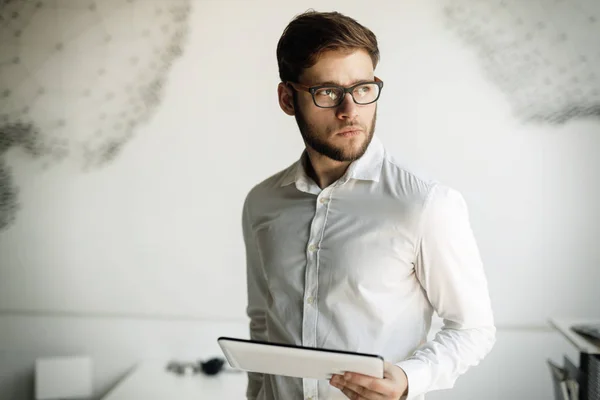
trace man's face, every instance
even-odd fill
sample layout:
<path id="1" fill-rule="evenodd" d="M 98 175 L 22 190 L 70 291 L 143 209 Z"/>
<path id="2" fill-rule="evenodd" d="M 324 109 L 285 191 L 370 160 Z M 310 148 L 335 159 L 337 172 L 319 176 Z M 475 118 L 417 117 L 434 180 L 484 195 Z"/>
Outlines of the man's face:
<path id="1" fill-rule="evenodd" d="M 306 144 L 317 152 L 331 159 L 338 161 L 353 161 L 361 157 L 366 150 L 373 136 L 376 118 L 376 103 L 365 105 L 356 104 L 348 92 L 340 105 L 334 108 L 320 108 L 315 105 L 309 92 L 298 91 L 294 99 L 295 117 L 304 140 Z M 341 86 L 348 87 L 362 81 L 374 81 L 374 73 L 372 61 L 367 52 L 359 50 L 352 53 L 333 51 L 323 53 L 316 64 L 310 68 L 305 70 L 299 79 L 301 84 L 309 86 L 332 83 Z M 349 133 L 341 133 L 350 129 L 354 131 Z"/>

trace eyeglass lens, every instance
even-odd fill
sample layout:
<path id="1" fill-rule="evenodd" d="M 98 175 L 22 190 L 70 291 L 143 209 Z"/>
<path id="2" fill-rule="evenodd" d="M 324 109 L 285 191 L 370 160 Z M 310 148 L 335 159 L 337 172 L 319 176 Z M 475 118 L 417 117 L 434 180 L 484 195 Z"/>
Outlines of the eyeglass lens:
<path id="1" fill-rule="evenodd" d="M 326 87 L 320 88 L 315 91 L 313 96 L 317 105 L 321 107 L 332 107 L 340 104 L 345 94 L 342 88 L 333 86 L 331 87 Z M 379 92 L 379 85 L 372 83 L 360 85 L 355 87 L 351 93 L 354 99 L 357 104 L 369 104 L 377 99 Z"/>

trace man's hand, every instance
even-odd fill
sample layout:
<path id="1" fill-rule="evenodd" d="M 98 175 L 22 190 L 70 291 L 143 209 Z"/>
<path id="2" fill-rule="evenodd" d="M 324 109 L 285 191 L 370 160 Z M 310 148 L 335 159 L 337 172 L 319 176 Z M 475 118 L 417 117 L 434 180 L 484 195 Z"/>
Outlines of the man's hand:
<path id="1" fill-rule="evenodd" d="M 408 392 L 408 381 L 405 372 L 399 367 L 388 362 L 384 362 L 384 378 L 380 379 L 356 373 L 347 372 L 343 375 L 335 375 L 330 379 L 330 384 L 339 389 L 351 400 L 398 400 Z"/>

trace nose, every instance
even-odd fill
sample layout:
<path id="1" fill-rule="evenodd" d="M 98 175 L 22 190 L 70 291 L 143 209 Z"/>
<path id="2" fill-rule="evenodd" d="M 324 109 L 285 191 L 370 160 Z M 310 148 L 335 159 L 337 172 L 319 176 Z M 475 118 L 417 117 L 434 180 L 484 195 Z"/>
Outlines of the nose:
<path id="1" fill-rule="evenodd" d="M 336 115 L 339 119 L 343 119 L 354 120 L 358 115 L 358 105 L 354 101 L 350 93 L 346 93 L 344 98 L 341 104 L 337 107 L 336 111 Z"/>

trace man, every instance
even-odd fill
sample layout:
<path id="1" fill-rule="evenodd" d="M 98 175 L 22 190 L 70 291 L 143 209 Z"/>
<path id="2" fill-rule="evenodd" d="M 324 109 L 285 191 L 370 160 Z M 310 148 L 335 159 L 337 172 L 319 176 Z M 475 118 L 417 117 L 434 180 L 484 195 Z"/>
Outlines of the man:
<path id="1" fill-rule="evenodd" d="M 378 354 L 386 360 L 383 380 L 357 374 L 335 375 L 331 382 L 249 373 L 247 399 L 382 399 L 421 398 L 429 391 L 452 387 L 457 377 L 484 358 L 495 342 L 495 328 L 485 276 L 463 197 L 456 191 L 438 183 L 426 181 L 397 165 L 374 134 L 377 103 L 384 83 L 373 74 L 379 58 L 376 36 L 356 21 L 339 13 L 319 13 L 312 11 L 296 17 L 285 30 L 279 42 L 277 53 L 281 82 L 278 87 L 279 104 L 284 112 L 295 117 L 306 147 L 299 161 L 255 186 L 246 197 L 243 213 L 243 230 L 247 256 L 248 305 L 251 338 L 264 341 Z M 434 310 L 444 321 L 444 328 L 428 343 L 427 336 Z"/>

